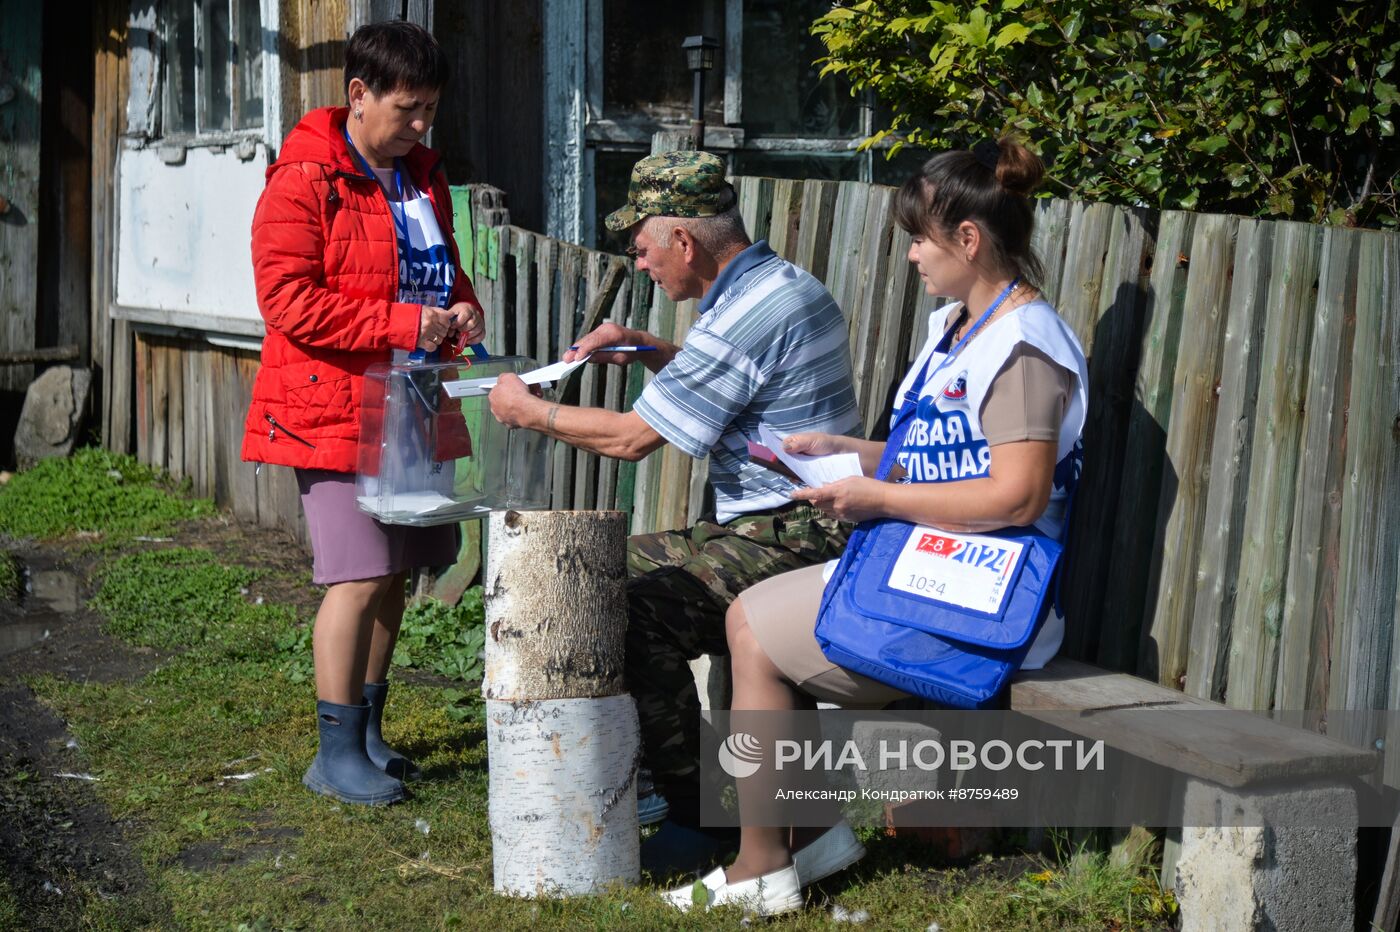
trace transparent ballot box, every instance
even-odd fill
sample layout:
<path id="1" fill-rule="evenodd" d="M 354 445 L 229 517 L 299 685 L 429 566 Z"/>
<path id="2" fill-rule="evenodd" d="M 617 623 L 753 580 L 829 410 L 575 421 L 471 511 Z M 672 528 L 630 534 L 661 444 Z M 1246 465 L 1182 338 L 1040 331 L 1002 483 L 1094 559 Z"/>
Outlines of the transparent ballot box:
<path id="1" fill-rule="evenodd" d="M 525 357 L 494 357 L 482 362 L 409 362 L 401 364 L 377 364 L 366 370 L 358 449 L 357 496 L 359 507 L 382 522 L 418 526 L 440 524 L 482 516 L 495 509 L 539 509 L 549 507 L 552 440 L 541 433 L 502 426 L 489 411 L 488 394 L 498 374 L 533 371 L 537 363 Z"/>

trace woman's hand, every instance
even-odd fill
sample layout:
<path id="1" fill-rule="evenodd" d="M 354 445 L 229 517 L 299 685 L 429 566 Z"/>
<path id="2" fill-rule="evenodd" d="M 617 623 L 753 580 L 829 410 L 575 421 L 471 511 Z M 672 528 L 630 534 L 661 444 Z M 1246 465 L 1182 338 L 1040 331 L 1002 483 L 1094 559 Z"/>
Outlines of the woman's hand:
<path id="1" fill-rule="evenodd" d="M 458 354 L 463 347 L 479 343 L 485 335 L 484 315 L 477 306 L 468 302 L 458 302 L 447 309 L 452 318 L 451 330 L 457 334 L 454 343 Z"/>
<path id="2" fill-rule="evenodd" d="M 453 327 L 453 315 L 451 310 L 439 308 L 429 305 L 422 305 L 417 348 L 426 351 L 436 351 Z"/>
<path id="3" fill-rule="evenodd" d="M 887 515 L 886 494 L 891 487 L 889 484 L 866 477 L 850 477 L 815 488 L 801 488 L 792 493 L 792 499 L 808 502 L 825 513 L 843 521 L 856 522 Z"/>
<path id="4" fill-rule="evenodd" d="M 867 476 L 875 476 L 885 446 L 881 443 L 846 436 L 823 433 L 809 432 L 789 435 L 783 439 L 784 452 L 817 456 L 850 453 L 856 453 L 860 459 L 862 472 Z"/>
<path id="5" fill-rule="evenodd" d="M 847 452 L 845 442 L 848 438 L 837 435 L 815 432 L 790 434 L 782 440 L 783 451 L 790 453 L 819 456 Z"/>

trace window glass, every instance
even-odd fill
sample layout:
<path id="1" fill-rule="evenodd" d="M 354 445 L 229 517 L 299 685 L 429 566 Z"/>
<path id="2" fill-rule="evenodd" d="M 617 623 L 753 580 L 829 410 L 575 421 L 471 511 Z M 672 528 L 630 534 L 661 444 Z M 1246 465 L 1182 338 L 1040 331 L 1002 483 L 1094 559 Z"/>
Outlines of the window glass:
<path id="1" fill-rule="evenodd" d="M 828 153 L 740 151 L 734 154 L 734 173 L 738 175 L 801 179 L 834 180 L 860 180 L 860 156 L 853 152 Z"/>
<path id="2" fill-rule="evenodd" d="M 194 134 L 197 130 L 196 123 L 195 70 L 196 66 L 194 8 L 191 2 L 176 1 L 167 12 L 165 40 L 164 44 L 165 66 L 163 127 L 166 134 Z"/>
<path id="3" fill-rule="evenodd" d="M 628 112 L 638 112 L 654 118 L 676 121 L 688 120 L 692 112 L 693 81 L 681 45 L 686 36 L 704 34 L 723 42 L 724 16 L 722 0 L 675 3 L 639 2 L 635 0 L 604 0 L 604 38 L 603 98 L 605 115 L 612 117 Z M 716 52 L 714 68 L 706 74 L 705 98 L 706 122 L 723 123 L 724 53 L 722 48 Z"/>
<path id="4" fill-rule="evenodd" d="M 230 84 L 232 57 L 232 42 L 230 12 L 227 0 L 204 0 L 203 57 L 205 100 L 205 110 L 201 130 L 230 130 L 232 125 L 231 92 Z"/>
<path id="5" fill-rule="evenodd" d="M 260 127 L 263 119 L 263 74 L 262 31 L 259 0 L 167 0 L 163 6 L 164 53 L 163 130 L 166 135 L 189 136 Z"/>
<path id="6" fill-rule="evenodd" d="M 902 185 L 908 178 L 919 170 L 923 164 L 933 153 L 926 150 L 904 147 L 891 159 L 887 159 L 885 151 L 877 150 L 872 154 L 873 179 L 875 183 L 896 186 Z"/>
<path id="7" fill-rule="evenodd" d="M 237 84 L 237 128 L 261 127 L 263 119 L 263 63 L 261 26 L 259 0 L 237 0 L 238 38 L 235 53 Z"/>
<path id="8" fill-rule="evenodd" d="M 595 153 L 595 196 L 597 248 L 606 252 L 623 253 L 630 244 L 626 233 L 615 233 L 607 229 L 603 221 L 606 216 L 626 203 L 632 167 L 648 153 L 639 149 L 635 151 L 600 150 Z"/>
<path id="9" fill-rule="evenodd" d="M 745 127 L 754 134 L 818 137 L 852 136 L 860 132 L 859 102 L 851 96 L 849 85 L 835 76 L 819 78 L 819 69 L 813 62 L 826 53 L 823 43 L 809 31 L 813 22 L 831 7 L 830 0 L 744 0 L 742 76 L 742 116 Z"/>

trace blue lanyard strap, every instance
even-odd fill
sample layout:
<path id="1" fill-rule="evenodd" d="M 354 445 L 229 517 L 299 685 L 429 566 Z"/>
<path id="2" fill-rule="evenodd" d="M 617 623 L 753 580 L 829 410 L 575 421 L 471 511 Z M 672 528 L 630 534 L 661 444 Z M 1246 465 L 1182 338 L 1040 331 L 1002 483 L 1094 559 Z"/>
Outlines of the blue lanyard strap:
<path id="1" fill-rule="evenodd" d="M 925 385 L 934 378 L 958 356 L 967 343 L 1005 301 L 1019 284 L 1019 276 L 1013 278 L 986 310 L 980 316 L 968 331 L 945 355 L 939 365 L 930 372 L 928 367 L 932 362 L 932 354 L 919 376 L 903 398 L 901 407 L 895 418 L 895 424 L 887 441 L 874 479 L 885 480 L 893 468 L 896 457 L 912 424 L 920 396 Z"/>
<path id="2" fill-rule="evenodd" d="M 407 257 L 410 245 L 401 168 L 401 160 L 394 159 L 394 177 L 396 192 L 399 199 L 399 210 L 396 211 L 387 191 L 385 195 L 395 227 L 396 235 L 403 251 L 404 256 Z M 367 175 L 378 184 L 378 177 L 363 155 L 357 150 L 346 128 L 344 133 L 347 145 L 364 169 Z M 417 291 L 420 285 L 412 276 L 412 263 L 405 263 L 409 271 L 409 290 Z"/>

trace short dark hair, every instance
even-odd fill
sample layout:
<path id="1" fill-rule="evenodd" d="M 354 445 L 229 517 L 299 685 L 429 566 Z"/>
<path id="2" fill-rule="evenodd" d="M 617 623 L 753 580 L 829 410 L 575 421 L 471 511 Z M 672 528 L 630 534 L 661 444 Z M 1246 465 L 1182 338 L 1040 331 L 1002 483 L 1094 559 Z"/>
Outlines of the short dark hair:
<path id="1" fill-rule="evenodd" d="M 1044 177 L 1044 166 L 1038 156 L 1016 141 L 1007 137 L 981 144 L 977 150 L 954 150 L 931 157 L 896 193 L 893 214 L 898 225 L 911 234 L 947 241 L 964 220 L 979 225 L 998 265 L 1036 287 L 1043 283 L 1043 268 L 1030 244 L 1035 218 L 1028 196 Z"/>
<path id="2" fill-rule="evenodd" d="M 376 97 L 395 90 L 428 88 L 439 91 L 449 79 L 449 63 L 446 55 L 431 33 L 417 24 L 405 21 L 384 21 L 361 26 L 352 35 L 346 47 L 344 77 L 346 90 L 354 77 L 362 80 Z"/>

